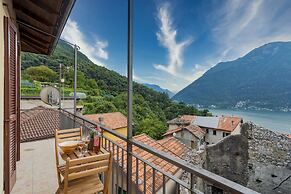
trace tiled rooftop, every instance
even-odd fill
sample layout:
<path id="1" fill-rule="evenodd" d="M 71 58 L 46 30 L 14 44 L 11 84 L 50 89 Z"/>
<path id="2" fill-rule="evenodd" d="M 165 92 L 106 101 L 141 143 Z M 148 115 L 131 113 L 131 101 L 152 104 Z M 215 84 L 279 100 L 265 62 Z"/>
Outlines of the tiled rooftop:
<path id="1" fill-rule="evenodd" d="M 177 140 L 172 138 L 168 138 L 164 140 L 157 141 L 144 134 L 133 136 L 134 139 L 147 145 L 151 147 L 156 150 L 164 152 L 176 157 L 182 158 L 186 154 L 187 150 L 186 146 Z M 133 146 L 133 153 L 153 164 L 159 168 L 173 175 L 174 175 L 178 172 L 179 168 L 152 154 L 147 152 L 140 148 Z M 144 162 L 139 161 L 138 169 L 139 185 L 139 189 L 142 193 L 144 189 L 143 187 L 144 175 L 146 178 L 146 193 L 152 193 L 153 171 L 151 167 L 147 165 L 146 168 L 146 176 L 144 173 Z M 156 172 L 155 181 L 155 190 L 158 191 L 162 186 L 163 182 L 163 178 L 162 173 Z M 132 174 L 136 174 L 136 160 L 133 156 L 132 165 Z M 126 142 L 122 141 L 119 141 L 118 144 L 125 148 L 126 148 Z M 126 167 L 127 160 L 126 153 L 124 156 L 124 167 Z M 136 180 L 135 175 L 132 179 L 135 184 Z M 119 158 L 121 155 L 121 150 L 119 150 Z M 120 167 L 122 165 L 121 160 L 119 163 Z M 115 159 L 117 155 L 115 150 Z M 126 172 L 126 169 L 123 170 Z"/>
<path id="2" fill-rule="evenodd" d="M 220 129 L 231 132 L 241 123 L 242 119 L 243 118 L 232 116 L 222 116 L 221 118 L 220 116 L 218 127 Z"/>
<path id="3" fill-rule="evenodd" d="M 55 129 L 59 128 L 59 114 L 58 110 L 47 108 L 40 106 L 35 108 L 21 112 L 20 119 L 20 127 L 21 135 L 20 133 L 21 142 L 25 142 L 54 137 L 54 133 Z"/>
<path id="4" fill-rule="evenodd" d="M 186 125 L 190 124 L 192 120 L 197 116 L 194 115 L 181 115 L 183 116 L 178 116 L 178 117 L 171 120 L 166 123 L 170 124 L 182 124 Z"/>
<path id="5" fill-rule="evenodd" d="M 127 120 L 126 116 L 119 112 L 113 112 L 111 113 L 93 114 L 82 115 L 85 117 L 85 118 L 100 124 L 99 118 L 103 118 L 103 121 L 106 128 L 112 129 L 116 129 L 120 128 L 127 127 Z"/>
<path id="6" fill-rule="evenodd" d="M 163 136 L 165 137 L 166 136 L 172 135 L 172 134 L 183 130 L 187 130 L 195 136 L 200 139 L 201 139 L 205 136 L 206 132 L 205 129 L 203 129 L 196 125 L 189 125 L 185 127 L 179 127 L 175 129 L 168 130 Z"/>
<path id="7" fill-rule="evenodd" d="M 169 124 L 188 125 L 195 125 L 204 128 L 208 128 L 219 129 L 225 131 L 231 132 L 242 122 L 242 118 L 234 116 L 223 116 L 219 117 L 207 116 L 201 116 L 187 115 L 183 115 L 166 122 Z M 174 129 L 178 131 L 182 129 Z M 167 135 L 168 132 L 171 133 L 169 130 L 165 135 Z M 194 127 L 193 129 L 197 131 Z M 175 132 L 174 130 L 172 133 Z"/>

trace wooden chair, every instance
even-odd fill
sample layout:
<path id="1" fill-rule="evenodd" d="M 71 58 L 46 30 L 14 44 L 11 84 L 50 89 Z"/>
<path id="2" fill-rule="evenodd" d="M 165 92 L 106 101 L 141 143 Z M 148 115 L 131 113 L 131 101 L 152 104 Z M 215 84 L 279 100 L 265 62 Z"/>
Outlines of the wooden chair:
<path id="1" fill-rule="evenodd" d="M 59 149 L 58 144 L 62 142 L 67 141 L 81 140 L 82 138 L 82 127 L 79 128 L 67 129 L 62 130 L 58 129 L 55 132 L 55 151 L 56 163 L 57 171 L 58 183 L 60 187 L 61 181 L 61 174 L 64 178 L 65 166 L 64 164 L 60 164 L 59 159 Z"/>
<path id="2" fill-rule="evenodd" d="M 82 158 L 72 159 L 68 158 L 66 162 L 65 169 L 64 179 L 61 185 L 58 189 L 57 193 L 66 194 L 90 194 L 94 193 L 103 192 L 103 194 L 109 194 L 109 188 L 110 178 L 112 167 L 112 163 L 111 154 L 103 150 L 103 153 L 98 155 L 90 156 Z M 105 177 L 104 184 L 100 181 L 99 174 L 104 172 Z"/>

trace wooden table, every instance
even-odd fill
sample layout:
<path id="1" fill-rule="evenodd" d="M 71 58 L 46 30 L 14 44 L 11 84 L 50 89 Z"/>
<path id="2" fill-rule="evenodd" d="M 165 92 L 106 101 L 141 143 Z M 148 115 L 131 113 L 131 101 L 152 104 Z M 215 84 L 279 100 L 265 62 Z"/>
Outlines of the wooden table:
<path id="1" fill-rule="evenodd" d="M 94 152 L 89 150 L 88 153 L 87 153 L 82 156 L 80 156 L 80 151 L 77 149 L 74 150 L 74 152 L 68 154 L 61 151 L 60 154 L 62 158 L 62 159 L 66 161 L 68 159 L 66 158 L 75 159 L 80 158 L 87 157 L 95 155 L 108 153 L 109 152 L 104 149 L 102 147 L 101 150 L 97 153 Z"/>

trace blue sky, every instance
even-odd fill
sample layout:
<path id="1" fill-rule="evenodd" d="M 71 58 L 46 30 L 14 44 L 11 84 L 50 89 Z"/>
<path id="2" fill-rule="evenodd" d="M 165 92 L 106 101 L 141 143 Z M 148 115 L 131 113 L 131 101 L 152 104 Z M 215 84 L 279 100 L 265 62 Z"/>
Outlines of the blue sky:
<path id="1" fill-rule="evenodd" d="M 153 83 L 176 92 L 182 89 L 199 77 L 210 68 L 222 61 L 232 60 L 242 56 L 251 50 L 266 43 L 276 41 L 291 41 L 291 0 L 173 0 L 169 1 L 161 0 L 134 0 L 133 56 L 134 70 L 134 80 L 141 83 Z M 81 47 L 81 51 L 85 54 L 95 63 L 116 71 L 126 76 L 127 52 L 127 0 L 77 0 L 74 8 L 62 34 L 63 39 L 77 44 Z"/>

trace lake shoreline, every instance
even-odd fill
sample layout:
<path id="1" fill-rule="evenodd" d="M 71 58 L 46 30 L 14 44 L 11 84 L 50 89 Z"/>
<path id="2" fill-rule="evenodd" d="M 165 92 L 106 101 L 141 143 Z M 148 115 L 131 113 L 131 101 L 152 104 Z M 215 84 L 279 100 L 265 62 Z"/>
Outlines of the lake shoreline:
<path id="1" fill-rule="evenodd" d="M 258 125 L 274 131 L 287 134 L 291 134 L 291 112 L 275 111 L 249 110 L 227 109 L 207 109 L 215 116 L 220 116 L 224 115 L 233 116 L 238 116 L 243 118 L 244 122 L 250 121 Z"/>

